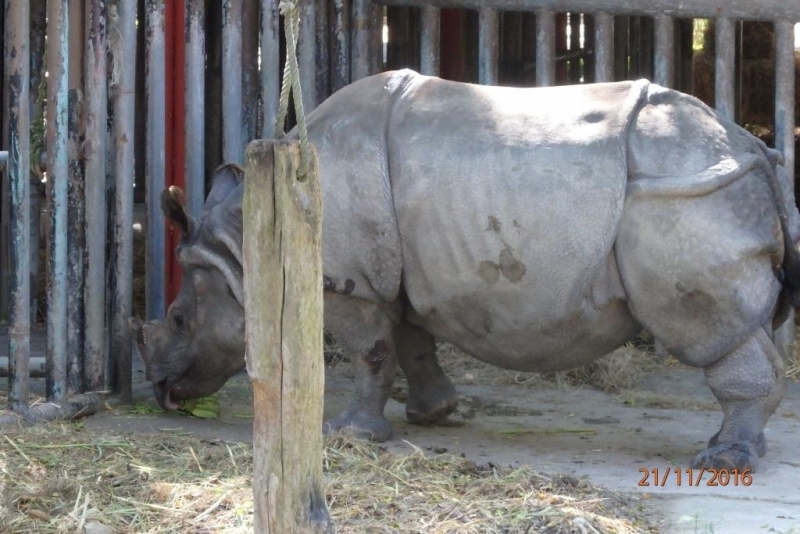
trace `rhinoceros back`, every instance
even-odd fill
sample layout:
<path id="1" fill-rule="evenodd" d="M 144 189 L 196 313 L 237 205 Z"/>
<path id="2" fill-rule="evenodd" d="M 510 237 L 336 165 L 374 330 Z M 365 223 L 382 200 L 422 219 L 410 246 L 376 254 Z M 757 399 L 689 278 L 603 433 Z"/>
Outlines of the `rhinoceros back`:
<path id="1" fill-rule="evenodd" d="M 576 343 L 591 347 L 592 355 L 621 340 L 608 338 L 597 328 L 628 335 L 629 325 L 599 320 L 600 310 L 591 301 L 597 285 L 616 279 L 612 250 L 622 212 L 627 176 L 626 131 L 647 87 L 647 81 L 536 89 L 499 88 L 455 83 L 422 76 L 411 77 L 392 110 L 387 143 L 392 192 L 402 245 L 404 288 L 421 324 L 440 337 L 448 339 L 477 356 L 511 368 L 527 369 L 568 366 L 570 353 L 580 357 Z"/>

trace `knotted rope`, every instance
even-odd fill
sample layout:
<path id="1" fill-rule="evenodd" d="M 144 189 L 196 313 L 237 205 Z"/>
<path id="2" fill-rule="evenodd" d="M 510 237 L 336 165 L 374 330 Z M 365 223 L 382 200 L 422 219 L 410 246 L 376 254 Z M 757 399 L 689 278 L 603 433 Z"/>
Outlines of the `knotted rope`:
<path id="1" fill-rule="evenodd" d="M 290 93 L 294 93 L 294 106 L 299 134 L 301 157 L 301 164 L 298 170 L 298 179 L 302 181 L 305 177 L 308 171 L 310 163 L 310 154 L 308 136 L 304 113 L 302 91 L 300 81 L 297 57 L 297 47 L 300 19 L 300 0 L 280 0 L 280 12 L 284 17 L 287 42 L 287 54 L 282 83 L 278 114 L 276 124 L 276 139 L 283 139 L 285 135 L 284 126 L 288 111 Z"/>

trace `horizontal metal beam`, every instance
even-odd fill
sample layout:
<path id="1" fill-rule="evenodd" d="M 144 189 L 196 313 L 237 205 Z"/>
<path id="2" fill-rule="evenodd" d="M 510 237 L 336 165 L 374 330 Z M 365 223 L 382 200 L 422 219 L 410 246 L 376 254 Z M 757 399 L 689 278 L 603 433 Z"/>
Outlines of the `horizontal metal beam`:
<path id="1" fill-rule="evenodd" d="M 543 9 L 558 12 L 580 12 L 591 13 L 600 11 L 618 15 L 635 15 L 654 16 L 660 14 L 681 18 L 711 18 L 726 17 L 734 19 L 763 20 L 773 21 L 777 20 L 800 21 L 800 3 L 783 0 L 728 0 L 724 3 L 717 0 L 696 0 L 676 4 L 673 0 L 640 0 L 633 2 L 614 0 L 492 0 L 492 9 L 507 11 L 533 11 Z M 455 8 L 476 10 L 486 7 L 486 0 L 374 0 L 376 3 L 395 6 L 418 7 L 427 5 L 442 8 Z"/>

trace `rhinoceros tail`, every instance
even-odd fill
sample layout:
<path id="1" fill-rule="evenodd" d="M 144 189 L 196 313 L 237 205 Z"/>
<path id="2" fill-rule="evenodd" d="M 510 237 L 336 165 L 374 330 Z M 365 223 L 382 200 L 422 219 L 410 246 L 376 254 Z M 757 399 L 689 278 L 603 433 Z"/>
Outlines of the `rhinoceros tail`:
<path id="1" fill-rule="evenodd" d="M 781 153 L 761 143 L 761 148 L 769 163 L 770 170 L 768 174 L 780 222 L 784 248 L 784 255 L 781 267 L 778 272 L 783 288 L 782 300 L 787 304 L 793 307 L 800 307 L 800 252 L 796 247 L 797 236 L 792 235 L 789 213 L 789 209 L 796 209 L 790 192 L 781 181 L 783 158 Z M 790 310 L 786 309 L 778 311 L 777 315 L 785 315 Z"/>

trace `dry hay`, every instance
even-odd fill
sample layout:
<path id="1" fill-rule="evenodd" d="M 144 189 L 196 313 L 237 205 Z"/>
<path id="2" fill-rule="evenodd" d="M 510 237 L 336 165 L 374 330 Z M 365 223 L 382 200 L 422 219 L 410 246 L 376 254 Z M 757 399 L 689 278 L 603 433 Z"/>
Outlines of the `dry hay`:
<path id="1" fill-rule="evenodd" d="M 104 434 L 63 422 L 7 432 L 0 440 L 0 531 L 12 533 L 132 532 L 165 533 L 250 532 L 252 528 L 252 454 L 250 445 L 198 439 L 189 435 L 163 434 L 158 435 Z M 407 532 L 452 533 L 634 533 L 659 532 L 654 520 L 648 517 L 645 501 L 638 497 L 624 496 L 603 490 L 571 476 L 548 476 L 529 469 L 476 464 L 463 458 L 447 455 L 427 457 L 418 449 L 412 455 L 398 455 L 373 444 L 359 443 L 342 436 L 327 440 L 324 459 L 327 499 L 339 533 Z"/>

